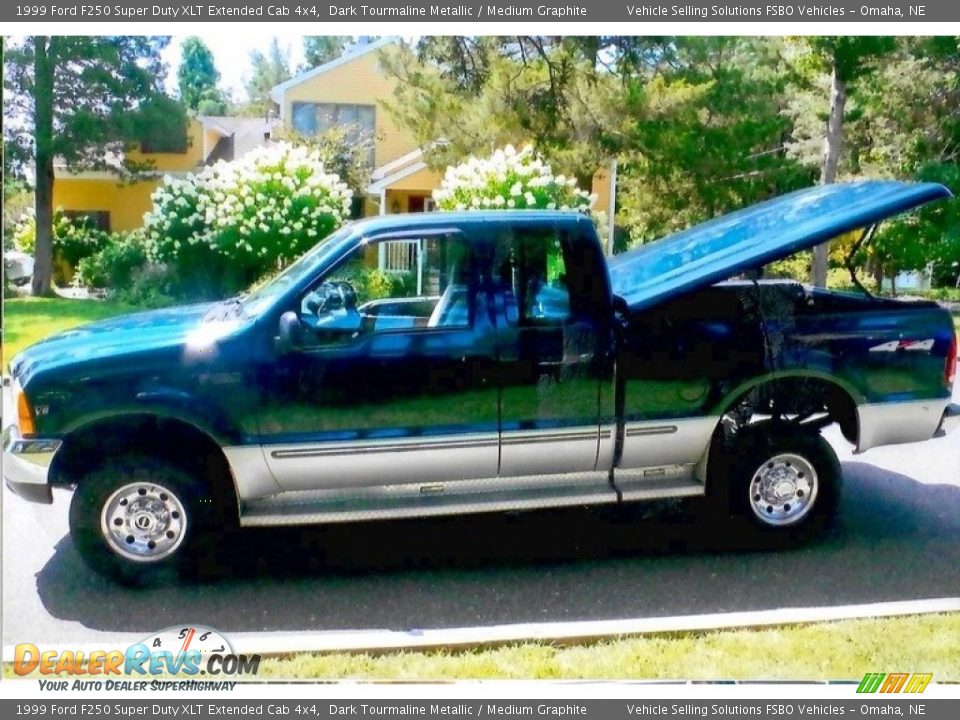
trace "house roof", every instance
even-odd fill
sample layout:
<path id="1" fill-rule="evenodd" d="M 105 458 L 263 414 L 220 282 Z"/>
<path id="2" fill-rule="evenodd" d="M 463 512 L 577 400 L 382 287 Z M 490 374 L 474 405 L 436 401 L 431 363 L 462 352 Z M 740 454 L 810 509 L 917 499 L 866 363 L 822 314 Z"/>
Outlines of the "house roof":
<path id="1" fill-rule="evenodd" d="M 253 132 L 268 133 L 279 123 L 279 119 L 273 118 L 268 119 L 256 117 L 218 116 L 200 115 L 197 118 L 205 129 L 211 129 L 225 136 L 242 135 Z"/>
<path id="2" fill-rule="evenodd" d="M 420 147 L 373 170 L 370 177 L 371 181 L 367 188 L 367 193 L 375 195 L 399 181 L 429 167 L 428 163 L 424 159 L 425 148 L 430 149 L 436 146 L 446 144 L 446 140 L 442 138 L 429 143 L 424 147 Z"/>
<path id="3" fill-rule="evenodd" d="M 279 118 L 242 117 L 230 116 L 197 116 L 204 129 L 212 129 L 221 136 L 233 139 L 232 150 L 232 158 L 238 158 L 256 147 L 268 144 L 274 128 L 280 124 Z"/>
<path id="4" fill-rule="evenodd" d="M 423 148 L 419 148 L 391 161 L 371 171 L 371 181 L 367 188 L 367 194 L 376 195 L 396 182 L 417 172 L 427 167 L 423 159 Z"/>
<path id="5" fill-rule="evenodd" d="M 386 36 L 375 41 L 358 47 L 344 53 L 340 57 L 311 69 L 271 88 L 271 98 L 277 103 L 281 105 L 283 96 L 288 89 L 317 76 L 321 75 L 386 46 L 397 42 L 398 38 L 394 36 Z"/>

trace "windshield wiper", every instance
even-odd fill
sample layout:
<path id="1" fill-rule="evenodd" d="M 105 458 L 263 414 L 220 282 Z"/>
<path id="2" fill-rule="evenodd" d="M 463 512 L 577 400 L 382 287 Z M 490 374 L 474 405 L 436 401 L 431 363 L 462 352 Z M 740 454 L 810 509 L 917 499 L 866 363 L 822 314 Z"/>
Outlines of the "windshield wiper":
<path id="1" fill-rule="evenodd" d="M 246 315 L 243 305 L 243 295 L 241 294 L 224 300 L 218 303 L 212 308 L 208 312 L 204 318 L 204 322 L 225 320 L 236 317 L 242 317 Z"/>

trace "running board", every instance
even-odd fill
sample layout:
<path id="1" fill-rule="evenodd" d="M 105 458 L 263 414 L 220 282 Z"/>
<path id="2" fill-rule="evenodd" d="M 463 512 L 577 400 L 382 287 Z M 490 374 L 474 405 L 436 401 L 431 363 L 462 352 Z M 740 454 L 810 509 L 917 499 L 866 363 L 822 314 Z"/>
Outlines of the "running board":
<path id="1" fill-rule="evenodd" d="M 592 472 L 553 476 L 538 476 L 357 488 L 345 490 L 288 491 L 260 499 L 245 501 L 241 507 L 240 522 L 242 526 L 274 526 L 356 522 L 478 513 L 544 509 L 584 505 L 612 504 L 618 502 L 618 492 L 610 485 L 607 473 Z M 703 495 L 703 486 L 685 477 L 641 477 L 630 483 L 621 496 L 624 501 Z"/>

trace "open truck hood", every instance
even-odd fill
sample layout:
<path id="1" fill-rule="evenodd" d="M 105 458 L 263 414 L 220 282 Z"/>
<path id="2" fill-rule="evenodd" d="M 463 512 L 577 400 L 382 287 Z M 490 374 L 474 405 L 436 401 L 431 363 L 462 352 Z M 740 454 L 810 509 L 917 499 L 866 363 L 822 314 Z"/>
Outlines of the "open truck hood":
<path id="1" fill-rule="evenodd" d="M 821 186 L 800 190 L 725 215 L 611 258 L 609 264 L 613 292 L 633 310 L 645 308 L 686 291 L 727 279 L 732 275 L 782 258 L 858 228 L 863 228 L 931 201 L 952 196 L 948 188 L 936 183 L 908 183 L 893 181 L 862 181 Z"/>

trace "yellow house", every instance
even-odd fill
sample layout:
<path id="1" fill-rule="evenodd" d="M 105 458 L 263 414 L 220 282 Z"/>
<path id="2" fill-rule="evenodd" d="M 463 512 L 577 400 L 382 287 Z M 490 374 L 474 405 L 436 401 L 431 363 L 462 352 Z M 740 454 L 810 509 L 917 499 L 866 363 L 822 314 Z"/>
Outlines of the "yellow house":
<path id="1" fill-rule="evenodd" d="M 409 134 L 397 127 L 380 102 L 392 96 L 396 82 L 380 69 L 378 50 L 396 42 L 391 38 L 384 38 L 344 53 L 341 57 L 312 69 L 274 87 L 271 96 L 279 107 L 281 120 L 285 126 L 303 135 L 310 135 L 340 124 L 355 133 L 358 141 L 372 142 L 372 183 L 366 190 L 362 215 L 369 215 L 430 210 L 432 206 L 432 191 L 440 184 L 441 174 L 427 168 L 420 149 Z"/>
<path id="2" fill-rule="evenodd" d="M 111 231 L 129 231 L 143 226 L 143 215 L 152 208 L 151 194 L 161 183 L 164 175 L 181 176 L 220 159 L 232 159 L 269 140 L 272 129 L 279 121 L 254 118 L 199 116 L 189 120 L 184 145 L 172 152 L 154 152 L 142 145 L 128 153 L 128 160 L 150 164 L 150 169 L 138 173 L 132 178 L 120 179 L 117 173 L 106 171 L 70 171 L 62 161 L 55 161 L 54 172 L 53 205 L 69 216 L 86 216 L 100 229 Z"/>
<path id="3" fill-rule="evenodd" d="M 373 138 L 371 183 L 366 189 L 362 215 L 427 211 L 433 208 L 432 192 L 440 185 L 442 174 L 429 168 L 424 160 L 423 151 L 408 132 L 397 127 L 382 103 L 393 96 L 396 80 L 387 76 L 380 67 L 378 51 L 398 41 L 387 37 L 357 48 L 332 61 L 312 69 L 274 87 L 271 94 L 280 109 L 280 118 L 285 126 L 307 136 L 339 124 L 348 127 L 360 138 Z M 595 209 L 609 213 L 615 171 L 603 170 L 594 175 L 592 192 L 598 195 Z"/>

